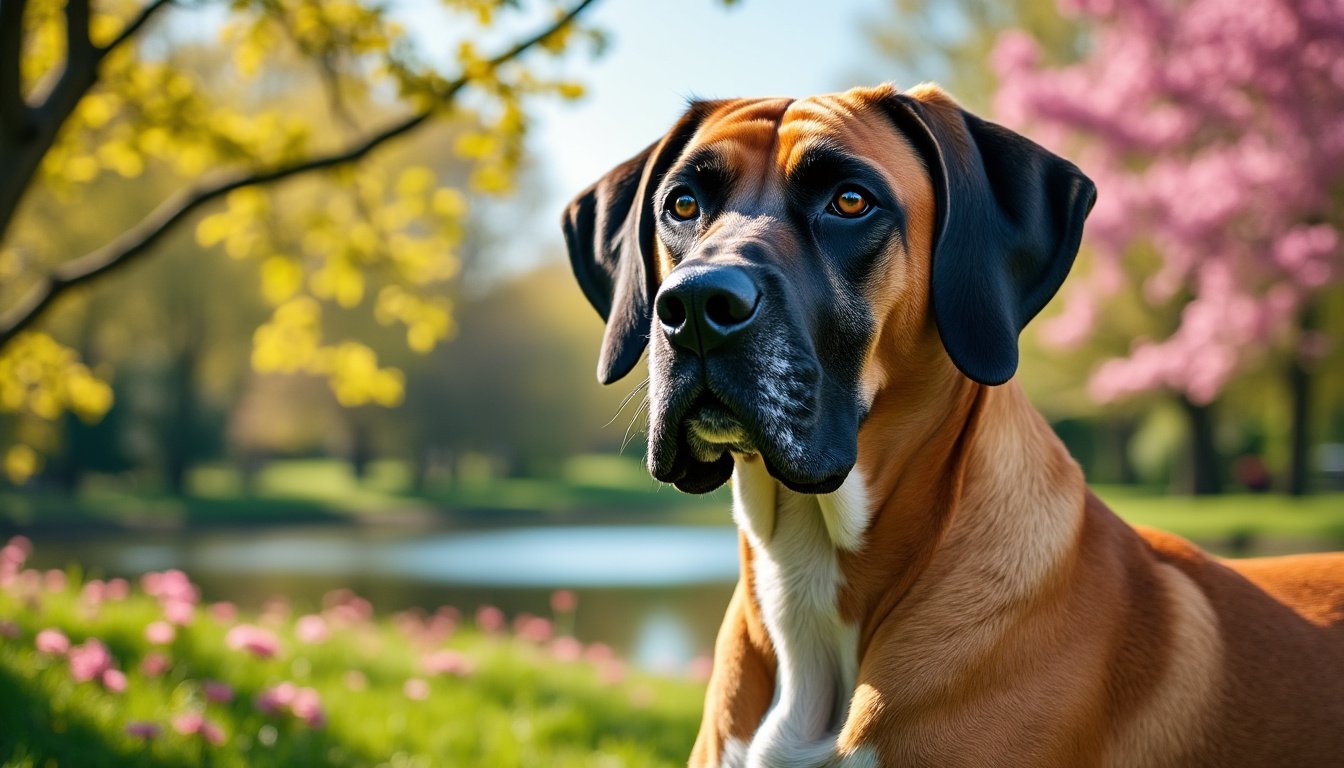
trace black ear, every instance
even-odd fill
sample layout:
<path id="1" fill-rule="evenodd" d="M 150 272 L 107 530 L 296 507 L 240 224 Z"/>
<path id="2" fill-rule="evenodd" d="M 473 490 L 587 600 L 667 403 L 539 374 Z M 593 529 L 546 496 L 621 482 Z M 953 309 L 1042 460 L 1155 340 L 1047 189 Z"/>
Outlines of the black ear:
<path id="1" fill-rule="evenodd" d="M 937 89 L 923 89 L 919 95 L 895 94 L 885 102 L 889 112 L 922 155 L 932 179 L 938 210 L 932 258 L 932 303 L 941 339 L 954 364 L 970 379 L 995 386 L 1011 379 L 1018 365 L 1017 335 L 1057 292 L 1074 261 L 1082 235 L 1083 223 L 1096 199 L 1095 186 L 1076 166 L 1012 131 L 967 113 Z"/>
<path id="2" fill-rule="evenodd" d="M 652 298 L 656 291 L 653 246 L 654 222 L 652 194 L 705 115 L 714 109 L 716 102 L 696 102 L 665 137 L 617 167 L 570 202 L 561 221 L 573 270 L 586 297 L 607 323 L 597 365 L 597 379 L 607 385 L 625 376 L 636 365 L 649 339 Z"/>

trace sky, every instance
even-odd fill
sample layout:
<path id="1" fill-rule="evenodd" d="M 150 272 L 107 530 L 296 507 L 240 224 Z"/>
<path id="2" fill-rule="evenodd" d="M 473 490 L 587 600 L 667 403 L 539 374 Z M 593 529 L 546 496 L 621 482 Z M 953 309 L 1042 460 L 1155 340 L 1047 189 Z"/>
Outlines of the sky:
<path id="1" fill-rule="evenodd" d="M 550 104 L 540 110 L 532 146 L 546 170 L 548 204 L 558 217 L 561 207 L 577 192 L 662 135 L 681 114 L 689 97 L 805 96 L 893 79 L 895 73 L 885 74 L 862 29 L 866 21 L 891 18 L 895 4 L 885 0 L 742 0 L 728 7 L 719 0 L 602 0 L 590 11 L 589 22 L 609 32 L 611 44 L 605 54 L 594 61 L 585 56 L 569 71 L 588 88 L 587 97 L 575 104 Z M 853 82 L 854 73 L 872 71 L 871 82 Z"/>

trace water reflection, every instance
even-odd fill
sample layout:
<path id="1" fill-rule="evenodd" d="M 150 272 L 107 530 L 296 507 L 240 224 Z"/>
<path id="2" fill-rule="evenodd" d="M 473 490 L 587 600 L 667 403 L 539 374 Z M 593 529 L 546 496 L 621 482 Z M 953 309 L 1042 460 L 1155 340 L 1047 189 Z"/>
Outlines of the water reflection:
<path id="1" fill-rule="evenodd" d="M 314 528 L 236 532 L 195 532 L 181 534 L 37 542 L 34 565 L 57 568 L 76 561 L 90 574 L 134 576 L 149 570 L 181 568 L 193 576 L 209 600 L 230 600 L 255 609 L 272 595 L 284 595 L 302 607 L 314 607 L 327 590 L 346 586 L 371 599 L 381 612 L 454 605 L 469 614 L 481 605 L 497 605 L 512 616 L 522 611 L 549 616 L 549 594 L 556 588 L 575 589 L 580 600 L 573 632 L 582 640 L 607 642 L 642 666 L 671 671 L 682 668 L 694 656 L 709 653 L 737 571 L 737 538 L 732 527 L 596 526 L 417 532 Z"/>

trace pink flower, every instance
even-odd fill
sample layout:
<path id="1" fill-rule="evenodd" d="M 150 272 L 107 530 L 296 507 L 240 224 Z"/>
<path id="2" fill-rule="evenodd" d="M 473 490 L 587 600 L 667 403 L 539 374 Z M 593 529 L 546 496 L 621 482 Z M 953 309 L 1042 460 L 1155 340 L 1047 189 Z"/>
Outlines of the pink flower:
<path id="1" fill-rule="evenodd" d="M 119 577 L 107 580 L 104 591 L 104 596 L 107 601 L 121 601 L 126 599 L 129 595 L 129 584 L 126 579 Z"/>
<path id="2" fill-rule="evenodd" d="M 271 658 L 278 654 L 280 649 L 279 641 L 273 633 L 266 629 L 252 625 L 242 624 L 232 628 L 226 636 L 226 645 L 236 650 L 244 650 L 259 658 Z"/>
<path id="3" fill-rule="evenodd" d="M 514 620 L 514 633 L 522 639 L 538 643 L 545 643 L 551 638 L 553 631 L 553 623 L 547 619 L 526 614 L 521 614 Z"/>
<path id="4" fill-rule="evenodd" d="M 143 721 L 133 721 L 126 726 L 126 732 L 129 736 L 147 741 L 158 737 L 161 733 L 161 727 L 155 723 Z"/>
<path id="5" fill-rule="evenodd" d="M 319 729 L 325 725 L 326 720 L 325 715 L 318 692 L 311 687 L 304 687 L 296 690 L 293 700 L 290 706 L 290 711 L 310 728 Z"/>
<path id="6" fill-rule="evenodd" d="M 474 671 L 475 665 L 470 659 L 454 651 L 448 650 L 441 650 L 424 656 L 421 661 L 421 668 L 427 675 L 436 675 L 447 674 L 461 677 L 469 675 Z"/>
<path id="7" fill-rule="evenodd" d="M 294 700 L 297 689 L 292 683 L 286 682 L 264 690 L 258 696 L 256 702 L 257 708 L 265 714 L 274 715 L 288 711 Z"/>
<path id="8" fill-rule="evenodd" d="M 577 596 L 572 590 L 555 590 L 550 597 L 550 604 L 553 611 L 557 613 L 571 613 L 576 609 L 577 603 Z"/>
<path id="9" fill-rule="evenodd" d="M 599 680 L 606 685 L 614 685 L 618 684 L 624 680 L 626 671 L 624 666 L 620 661 L 614 660 L 609 660 L 599 665 Z"/>
<path id="10" fill-rule="evenodd" d="M 66 654 L 70 648 L 70 642 L 66 635 L 59 630 L 52 628 L 40 630 L 35 639 L 35 646 L 38 651 L 45 654 L 58 656 Z"/>
<path id="11" fill-rule="evenodd" d="M 174 599 L 161 602 L 166 620 L 174 624 L 184 626 L 191 624 L 195 617 L 195 604 L 188 602 Z"/>
<path id="12" fill-rule="evenodd" d="M 311 644 L 317 644 L 325 642 L 331 634 L 325 619 L 319 615 L 310 614 L 302 617 L 296 622 L 296 635 L 300 642 Z"/>
<path id="13" fill-rule="evenodd" d="M 228 685 L 222 682 L 213 680 L 206 680 L 203 684 L 203 692 L 206 699 L 211 702 L 216 703 L 227 703 L 233 700 L 235 693 L 233 689 Z"/>
<path id="14" fill-rule="evenodd" d="M 173 720 L 173 728 L 183 735 L 197 735 L 210 744 L 216 746 L 222 745 L 226 739 L 224 732 L 219 725 L 207 720 L 202 714 L 193 712 L 181 715 Z"/>
<path id="15" fill-rule="evenodd" d="M 106 596 L 106 585 L 102 580 L 91 580 L 85 584 L 81 592 L 81 599 L 87 604 L 94 607 L 101 605 L 104 601 Z"/>
<path id="16" fill-rule="evenodd" d="M 477 625 L 482 631 L 493 634 L 502 631 L 506 623 L 505 615 L 498 607 L 486 605 L 479 608 L 476 613 L 475 621 Z"/>
<path id="17" fill-rule="evenodd" d="M 421 678 L 410 678 L 405 683 L 403 688 L 405 696 L 410 699 L 416 701 L 421 701 L 427 699 L 430 694 L 430 687 L 428 682 Z"/>
<path id="18" fill-rule="evenodd" d="M 226 624 L 231 623 L 237 619 L 237 608 L 233 603 L 225 601 L 212 603 L 209 609 L 211 615 L 216 621 Z"/>
<path id="19" fill-rule="evenodd" d="M 49 592 L 57 592 L 64 591 L 68 584 L 68 578 L 64 571 L 57 569 L 51 569 L 46 572 L 44 576 L 44 581 L 45 589 Z"/>
<path id="20" fill-rule="evenodd" d="M 612 660 L 615 655 L 610 646 L 602 643 L 592 643 L 587 648 L 585 652 L 585 657 L 590 663 L 599 664 Z"/>
<path id="21" fill-rule="evenodd" d="M 563 662 L 571 662 L 576 661 L 582 657 L 583 651 L 583 646 L 577 639 L 567 636 L 562 636 L 552 641 L 551 646 L 551 652 L 556 659 Z"/>
<path id="22" fill-rule="evenodd" d="M 118 669 L 106 669 L 101 676 L 101 682 L 103 686 L 107 691 L 119 694 L 125 692 L 128 682 L 126 675 Z"/>
<path id="23" fill-rule="evenodd" d="M 348 670 L 343 677 L 344 683 L 349 690 L 354 691 L 362 691 L 366 689 L 368 683 L 367 678 L 360 670 Z"/>
<path id="24" fill-rule="evenodd" d="M 152 652 L 143 658 L 140 664 L 140 669 L 141 673 L 148 677 L 157 677 L 164 674 L 171 669 L 172 664 L 169 658 L 164 654 L 157 652 Z"/>
<path id="25" fill-rule="evenodd" d="M 82 644 L 71 647 L 68 653 L 71 675 L 76 682 L 85 682 L 99 678 L 107 671 L 112 668 L 112 658 L 105 645 L 96 638 L 90 638 Z"/>
<path id="26" fill-rule="evenodd" d="M 175 638 L 176 631 L 173 625 L 164 621 L 155 621 L 148 625 L 145 630 L 145 636 L 147 641 L 155 645 L 166 645 L 172 643 Z"/>

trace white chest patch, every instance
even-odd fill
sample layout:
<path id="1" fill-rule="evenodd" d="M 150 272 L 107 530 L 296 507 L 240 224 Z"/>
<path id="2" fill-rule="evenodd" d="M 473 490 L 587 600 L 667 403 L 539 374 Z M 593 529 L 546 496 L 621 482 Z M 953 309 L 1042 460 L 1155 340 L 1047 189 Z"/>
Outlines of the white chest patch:
<path id="1" fill-rule="evenodd" d="M 749 745 L 732 751 L 724 764 L 746 768 L 816 768 L 820 766 L 869 765 L 870 755 L 837 756 L 836 738 L 847 717 L 857 675 L 857 628 L 840 620 L 837 597 L 843 580 L 838 561 L 838 551 L 858 548 L 868 524 L 869 510 L 863 481 L 856 468 L 836 492 L 824 495 L 796 494 L 782 487 L 767 474 L 760 458 L 737 459 L 733 481 L 734 517 L 753 550 L 755 591 L 778 661 L 774 701 Z"/>

